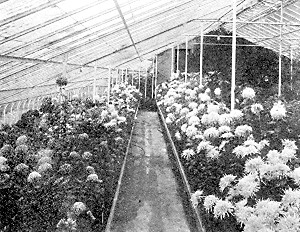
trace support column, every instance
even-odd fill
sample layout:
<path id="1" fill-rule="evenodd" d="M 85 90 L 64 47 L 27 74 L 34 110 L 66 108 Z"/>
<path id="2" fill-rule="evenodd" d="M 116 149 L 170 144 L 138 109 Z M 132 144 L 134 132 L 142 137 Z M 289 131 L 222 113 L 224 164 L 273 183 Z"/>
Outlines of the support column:
<path id="1" fill-rule="evenodd" d="M 144 89 L 145 93 L 145 100 L 147 96 L 147 67 L 146 69 L 145 82 L 145 91 Z"/>
<path id="2" fill-rule="evenodd" d="M 290 74 L 291 84 L 290 87 L 291 85 L 291 90 L 293 90 L 293 50 L 291 45 L 290 58 Z"/>
<path id="3" fill-rule="evenodd" d="M 4 107 L 3 114 L 3 124 L 7 123 L 6 122 L 6 110 L 8 106 L 8 105 L 7 103 Z"/>
<path id="4" fill-rule="evenodd" d="M 140 92 L 140 86 L 141 82 L 140 84 L 141 78 L 141 71 L 139 67 L 138 78 L 138 89 Z"/>
<path id="5" fill-rule="evenodd" d="M 109 68 L 108 73 L 108 81 L 107 86 L 108 84 L 107 95 L 107 104 L 109 104 L 110 98 L 110 92 L 111 78 L 111 68 Z"/>
<path id="6" fill-rule="evenodd" d="M 171 77 L 174 72 L 174 47 L 172 47 L 171 50 Z"/>
<path id="7" fill-rule="evenodd" d="M 152 86 L 151 91 L 151 97 L 153 100 L 154 96 L 154 80 L 155 76 L 154 78 L 155 72 L 155 56 L 152 60 L 152 65 L 153 71 L 151 79 L 152 77 L 152 83 L 151 88 Z"/>
<path id="8" fill-rule="evenodd" d="M 156 100 L 157 92 L 157 85 L 158 71 L 158 57 L 156 54 L 155 57 L 156 62 L 155 69 L 155 86 L 154 84 L 155 88 L 155 98 Z"/>
<path id="9" fill-rule="evenodd" d="M 95 65 L 94 69 L 94 73 L 93 86 L 93 101 L 95 104 L 96 94 L 96 80 L 97 68 Z"/>
<path id="10" fill-rule="evenodd" d="M 121 73 L 121 83 L 124 83 L 124 70 L 122 68 Z"/>
<path id="11" fill-rule="evenodd" d="M 126 68 L 125 73 L 125 84 L 128 84 L 128 68 Z"/>
<path id="12" fill-rule="evenodd" d="M 235 77 L 236 67 L 236 0 L 233 0 L 233 6 L 232 4 L 233 14 L 233 29 L 232 46 L 232 71 L 231 88 L 231 110 L 233 110 L 235 106 L 235 83 L 236 75 Z"/>
<path id="13" fill-rule="evenodd" d="M 188 38 L 186 35 L 186 41 L 185 45 L 186 43 L 185 56 L 185 82 L 187 82 L 187 78 L 188 64 Z"/>
<path id="14" fill-rule="evenodd" d="M 282 96 L 281 95 L 282 81 L 282 31 L 283 15 L 283 4 L 281 0 L 281 9 L 280 13 L 281 11 L 280 24 L 281 22 L 280 27 L 280 36 L 279 53 L 279 72 L 278 89 L 278 97 Z"/>
<path id="15" fill-rule="evenodd" d="M 179 45 L 177 45 L 177 66 L 176 71 L 178 74 L 179 70 Z"/>
<path id="16" fill-rule="evenodd" d="M 199 77 L 199 81 L 200 85 L 203 85 L 203 44 L 204 32 L 203 23 L 201 23 L 201 30 L 200 45 L 200 66 Z"/>

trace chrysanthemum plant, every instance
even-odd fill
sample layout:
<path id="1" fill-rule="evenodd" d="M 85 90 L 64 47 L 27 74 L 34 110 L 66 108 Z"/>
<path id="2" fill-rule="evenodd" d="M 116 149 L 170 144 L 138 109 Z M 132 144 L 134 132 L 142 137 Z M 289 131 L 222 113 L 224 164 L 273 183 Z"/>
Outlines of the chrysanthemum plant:
<path id="1" fill-rule="evenodd" d="M 223 218 L 227 215 L 234 215 L 236 203 L 246 198 L 248 207 L 255 207 L 259 199 L 269 199 L 279 201 L 286 188 L 294 189 L 296 187 L 291 177 L 294 168 L 293 161 L 296 157 L 297 148 L 294 142 L 287 138 L 294 138 L 287 123 L 287 110 L 282 101 L 276 101 L 272 107 L 257 103 L 254 90 L 246 87 L 238 98 L 236 103 L 237 109 L 232 111 L 227 108 L 222 101 L 222 91 L 218 89 L 212 91 L 194 83 L 182 83 L 177 81 L 162 85 L 158 92 L 160 99 L 158 103 L 161 107 L 166 117 L 166 122 L 174 137 L 175 143 L 181 155 L 191 185 L 194 190 L 201 189 L 195 193 L 194 200 L 199 196 L 208 195 L 208 199 L 203 203 L 209 212 L 213 212 L 216 218 Z M 257 161 L 266 169 L 258 170 L 255 175 L 251 168 Z M 282 156 L 282 162 L 276 163 L 275 154 Z M 208 202 L 215 202 L 210 204 L 217 207 L 207 208 Z M 243 194 L 251 194 L 244 197 L 239 191 L 244 191 Z M 237 218 L 239 223 L 246 224 Z M 239 190 L 243 185 L 245 189 Z"/>

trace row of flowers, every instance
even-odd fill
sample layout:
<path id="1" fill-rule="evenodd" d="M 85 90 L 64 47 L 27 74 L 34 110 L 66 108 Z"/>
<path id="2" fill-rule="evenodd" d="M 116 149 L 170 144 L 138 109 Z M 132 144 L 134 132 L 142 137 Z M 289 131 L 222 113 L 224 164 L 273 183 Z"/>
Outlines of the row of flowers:
<path id="1" fill-rule="evenodd" d="M 298 137 L 293 130 L 293 125 L 289 124 L 290 115 L 284 102 L 278 99 L 274 101 L 261 103 L 256 100 L 254 89 L 246 87 L 236 99 L 236 109 L 230 110 L 222 100 L 222 91 L 218 87 L 213 91 L 200 85 L 195 81 L 186 83 L 175 80 L 168 83 L 163 83 L 158 89 L 158 104 L 164 113 L 166 122 L 175 142 L 192 188 L 195 192 L 191 200 L 196 208 L 199 203 L 204 207 L 206 222 L 213 220 L 213 225 L 206 223 L 207 231 L 229 231 L 261 232 L 276 231 L 284 232 L 300 230 L 299 203 L 300 168 L 298 166 L 298 158 L 297 149 Z"/>
<path id="2" fill-rule="evenodd" d="M 138 91 L 134 86 L 116 85 L 112 90 L 109 104 L 103 99 L 99 99 L 94 104 L 90 99 L 82 100 L 75 96 L 69 101 L 60 102 L 56 99 L 46 99 L 39 110 L 27 111 L 16 124 L 11 126 L 3 125 L 0 131 L 0 186 L 1 190 L 0 201 L 1 212 L 0 225 L 0 231 L 7 231 L 98 231 L 103 229 L 109 214 L 126 148 L 131 127 L 134 119 L 134 115 L 140 96 Z"/>

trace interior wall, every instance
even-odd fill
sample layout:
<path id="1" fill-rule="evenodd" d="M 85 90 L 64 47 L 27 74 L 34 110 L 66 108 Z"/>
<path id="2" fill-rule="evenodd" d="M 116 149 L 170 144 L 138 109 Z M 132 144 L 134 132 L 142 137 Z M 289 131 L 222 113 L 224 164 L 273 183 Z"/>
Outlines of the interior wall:
<path id="1" fill-rule="evenodd" d="M 171 75 L 171 61 L 172 53 L 171 49 L 169 49 L 164 52 L 158 55 L 158 67 L 157 65 L 158 73 L 158 79 L 157 84 L 159 84 L 166 81 L 170 79 Z"/>

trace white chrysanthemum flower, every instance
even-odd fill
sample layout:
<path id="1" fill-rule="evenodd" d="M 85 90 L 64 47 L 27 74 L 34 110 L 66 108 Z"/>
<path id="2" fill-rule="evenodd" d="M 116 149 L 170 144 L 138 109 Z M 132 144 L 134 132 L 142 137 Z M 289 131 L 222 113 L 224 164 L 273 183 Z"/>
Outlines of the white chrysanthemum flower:
<path id="1" fill-rule="evenodd" d="M 191 200 L 193 207 L 197 208 L 196 207 L 198 206 L 199 202 L 199 200 L 202 196 L 203 195 L 203 191 L 199 190 L 197 190 L 197 191 L 191 194 Z"/>
<path id="2" fill-rule="evenodd" d="M 27 178 L 27 181 L 31 183 L 35 181 L 40 179 L 42 177 L 41 174 L 35 171 L 34 171 L 30 173 Z"/>
<path id="3" fill-rule="evenodd" d="M 249 217 L 248 217 L 245 223 L 244 230 L 244 232 L 257 232 L 261 229 L 263 229 L 265 228 L 264 223 L 264 218 L 257 216 L 253 214 Z"/>
<path id="4" fill-rule="evenodd" d="M 207 196 L 206 196 L 204 200 L 203 205 L 206 211 L 212 211 L 212 209 L 216 203 L 216 202 L 220 200 L 219 198 L 218 198 L 214 195 L 209 195 Z"/>
<path id="5" fill-rule="evenodd" d="M 199 112 L 203 112 L 205 109 L 206 105 L 202 103 L 200 105 L 199 103 L 198 110 Z"/>
<path id="6" fill-rule="evenodd" d="M 206 94 L 209 94 L 211 92 L 210 88 L 207 88 L 205 91 Z"/>
<path id="7" fill-rule="evenodd" d="M 206 141 L 205 140 L 201 141 L 197 147 L 197 153 L 202 152 L 200 151 L 205 150 L 209 147 L 207 146 L 212 146 L 210 141 Z"/>
<path id="8" fill-rule="evenodd" d="M 263 110 L 263 106 L 260 104 L 256 103 L 256 104 L 251 105 L 251 111 L 252 113 L 257 115 Z"/>
<path id="9" fill-rule="evenodd" d="M 300 231 L 300 220 L 299 215 L 295 214 L 293 215 L 286 215 L 282 217 L 279 218 L 278 223 L 276 227 L 276 232 L 293 232 Z"/>
<path id="10" fill-rule="evenodd" d="M 266 146 L 269 146 L 270 145 L 268 140 L 261 140 L 258 144 L 258 149 L 261 150 Z"/>
<path id="11" fill-rule="evenodd" d="M 181 135 L 179 131 L 176 131 L 175 136 L 176 140 L 180 141 L 182 139 Z"/>
<path id="12" fill-rule="evenodd" d="M 264 227 L 258 230 L 257 232 L 278 232 L 274 230 L 273 229 L 269 228 L 266 226 L 264 226 Z M 285 232 L 286 232 L 286 231 L 285 230 Z"/>
<path id="13" fill-rule="evenodd" d="M 272 119 L 277 120 L 284 118 L 286 115 L 286 111 L 285 107 L 281 102 L 280 100 L 279 102 L 275 103 L 274 104 L 270 112 Z"/>
<path id="14" fill-rule="evenodd" d="M 255 174 L 255 173 L 259 172 L 260 168 L 264 163 L 264 161 L 260 158 L 262 157 L 255 157 L 257 158 L 253 158 L 246 161 L 245 166 L 245 173 Z"/>
<path id="15" fill-rule="evenodd" d="M 257 150 L 256 146 L 252 145 L 244 146 L 246 145 L 241 145 L 237 146 L 237 147 L 233 149 L 233 153 L 237 156 L 241 158 L 243 158 L 249 155 L 255 154 L 259 153 L 258 148 Z"/>
<path id="16" fill-rule="evenodd" d="M 242 158 L 246 156 L 247 152 L 246 148 L 247 149 L 245 146 L 240 145 L 238 146 L 237 147 L 233 149 L 232 153 L 233 153 L 237 156 Z"/>
<path id="17" fill-rule="evenodd" d="M 253 215 L 254 211 L 254 208 L 247 206 L 238 204 L 241 202 L 239 202 L 234 206 L 236 206 L 235 209 L 235 214 L 236 218 L 239 223 L 244 224 L 247 222 L 248 218 L 249 218 Z"/>
<path id="18" fill-rule="evenodd" d="M 220 134 L 230 132 L 231 130 L 232 129 L 228 126 L 220 126 L 218 129 Z"/>
<path id="19" fill-rule="evenodd" d="M 211 159 L 215 159 L 219 157 L 220 153 L 220 152 L 217 147 L 211 146 L 209 146 L 207 150 L 206 157 Z"/>
<path id="20" fill-rule="evenodd" d="M 72 207 L 72 211 L 74 214 L 78 216 L 87 209 L 85 204 L 82 202 L 75 202 Z"/>
<path id="21" fill-rule="evenodd" d="M 286 148 L 293 149 L 291 150 L 296 150 L 298 149 L 295 143 L 297 142 L 295 141 L 293 141 L 288 139 L 284 139 L 283 141 L 282 139 L 282 145 Z"/>
<path id="22" fill-rule="evenodd" d="M 186 159 L 188 160 L 195 155 L 195 152 L 191 149 L 186 149 L 182 152 L 181 156 Z"/>
<path id="23" fill-rule="evenodd" d="M 213 113 L 218 113 L 220 108 L 219 105 L 212 104 L 208 104 L 207 107 L 207 113 L 209 114 L 215 112 Z"/>
<path id="24" fill-rule="evenodd" d="M 183 116 L 190 112 L 189 108 L 185 107 L 183 107 L 180 111 L 180 115 Z"/>
<path id="25" fill-rule="evenodd" d="M 175 106 L 175 112 L 178 114 L 180 114 L 181 108 L 182 110 L 182 105 L 178 103 L 174 103 L 173 106 L 174 108 Z"/>
<path id="26" fill-rule="evenodd" d="M 255 96 L 255 92 L 252 88 L 246 87 L 242 92 L 242 94 L 241 94 L 244 99 L 253 99 Z"/>
<path id="27" fill-rule="evenodd" d="M 220 88 L 216 88 L 214 91 L 214 94 L 218 96 L 221 95 L 221 89 Z"/>
<path id="28" fill-rule="evenodd" d="M 183 124 L 181 127 L 181 131 L 185 133 L 187 129 L 188 125 L 187 124 Z"/>
<path id="29" fill-rule="evenodd" d="M 281 202 L 273 201 L 268 199 L 266 200 L 259 200 L 256 205 L 255 210 L 256 215 L 257 215 L 263 218 L 267 221 L 267 223 L 273 222 L 279 215 Z"/>
<path id="30" fill-rule="evenodd" d="M 59 230 L 66 231 L 67 231 L 66 229 L 70 230 L 71 231 L 76 231 L 77 225 L 76 220 L 74 220 L 71 218 L 64 219 L 64 218 L 60 220 L 56 226 Z"/>
<path id="31" fill-rule="evenodd" d="M 215 112 L 212 112 L 208 114 L 204 114 L 201 119 L 201 123 L 205 125 L 214 125 L 218 124 L 220 115 L 219 114 Z"/>
<path id="32" fill-rule="evenodd" d="M 258 191 L 260 187 L 258 182 L 257 180 L 257 176 L 255 175 L 249 174 L 240 179 L 235 187 L 236 189 L 236 193 L 237 193 L 245 197 L 246 198 L 248 198 L 252 196 Z"/>
<path id="33" fill-rule="evenodd" d="M 231 118 L 236 120 L 241 119 L 244 115 L 242 111 L 237 109 L 235 109 L 231 111 L 230 114 Z"/>
<path id="34" fill-rule="evenodd" d="M 167 119 L 168 117 L 173 123 L 176 119 L 176 118 L 173 113 L 168 113 L 167 115 Z"/>
<path id="35" fill-rule="evenodd" d="M 279 151 L 275 150 L 270 150 L 267 154 L 267 161 L 272 164 L 275 164 L 279 162 L 282 162 L 281 157 L 281 155 Z"/>
<path id="36" fill-rule="evenodd" d="M 288 175 L 289 173 L 290 175 L 290 167 L 283 163 L 279 162 L 280 163 L 273 163 L 275 164 L 270 163 L 262 165 L 260 170 L 260 174 L 262 178 L 263 177 L 269 180 L 273 179 L 277 179 Z"/>
<path id="37" fill-rule="evenodd" d="M 197 116 L 193 116 L 189 118 L 188 123 L 190 125 L 198 125 L 200 122 L 200 120 Z"/>
<path id="38" fill-rule="evenodd" d="M 291 160 L 296 158 L 296 150 L 285 147 L 281 152 L 281 158 L 285 163 Z"/>
<path id="39" fill-rule="evenodd" d="M 230 185 L 236 178 L 236 176 L 234 175 L 228 174 L 230 175 L 226 175 L 224 176 L 220 179 L 219 186 L 221 191 L 224 191 L 225 188 L 229 186 L 230 186 Z"/>
<path id="40" fill-rule="evenodd" d="M 5 165 L 7 161 L 7 158 L 6 158 L 2 156 L 0 156 L 0 165 Z"/>
<path id="41" fill-rule="evenodd" d="M 194 136 L 198 133 L 198 129 L 193 125 L 192 126 L 188 126 L 186 130 L 186 132 L 185 132 L 187 137 L 190 138 Z"/>
<path id="42" fill-rule="evenodd" d="M 193 110 L 194 108 L 195 110 L 198 106 L 199 105 L 195 102 L 192 102 L 190 103 L 189 103 L 188 107 Z"/>
<path id="43" fill-rule="evenodd" d="M 225 138 L 226 139 L 234 137 L 234 134 L 230 132 L 228 132 L 223 134 L 222 133 L 221 138 Z"/>
<path id="44" fill-rule="evenodd" d="M 166 121 L 166 124 L 172 124 L 172 120 L 171 119 L 167 117 L 165 121 Z"/>
<path id="45" fill-rule="evenodd" d="M 187 120 L 192 117 L 196 116 L 198 114 L 198 110 L 196 109 L 193 110 L 186 114 L 186 116 L 185 116 Z"/>
<path id="46" fill-rule="evenodd" d="M 232 122 L 233 120 L 230 114 L 224 113 L 226 114 L 221 114 L 219 117 L 219 122 L 220 126 L 225 125 L 225 126 L 229 126 Z"/>
<path id="47" fill-rule="evenodd" d="M 217 138 L 219 136 L 219 132 L 217 128 L 216 127 L 212 127 L 207 129 L 203 132 L 204 139 L 205 138 L 207 139 L 212 138 Z"/>
<path id="48" fill-rule="evenodd" d="M 252 134 L 252 127 L 247 125 L 242 125 L 237 127 L 236 127 L 235 131 L 235 135 L 239 137 L 241 137 L 248 136 L 251 132 Z"/>
<path id="49" fill-rule="evenodd" d="M 203 102 L 211 101 L 210 100 L 211 98 L 205 93 L 200 93 L 198 96 L 199 100 Z"/>
<path id="50" fill-rule="evenodd" d="M 221 200 L 217 201 L 214 207 L 214 216 L 215 218 L 219 218 L 223 219 L 224 218 L 233 212 L 234 208 L 234 207 L 231 202 L 230 202 L 226 200 Z"/>
<path id="51" fill-rule="evenodd" d="M 293 178 L 295 183 L 299 185 L 300 185 L 300 167 L 297 167 L 299 168 L 295 168 L 290 174 L 290 177 Z"/>
<path id="52" fill-rule="evenodd" d="M 298 189 L 292 190 L 294 189 L 288 188 L 290 189 L 285 190 L 281 201 L 283 206 L 286 207 L 294 206 L 298 208 L 300 207 L 300 190 Z"/>
<path id="53" fill-rule="evenodd" d="M 39 165 L 38 169 L 38 173 L 42 173 L 52 170 L 52 165 L 48 163 L 44 163 L 40 165 Z"/>
<path id="54" fill-rule="evenodd" d="M 88 182 L 91 181 L 98 181 L 99 179 L 97 174 L 93 173 L 91 174 L 89 174 L 86 181 Z"/>

